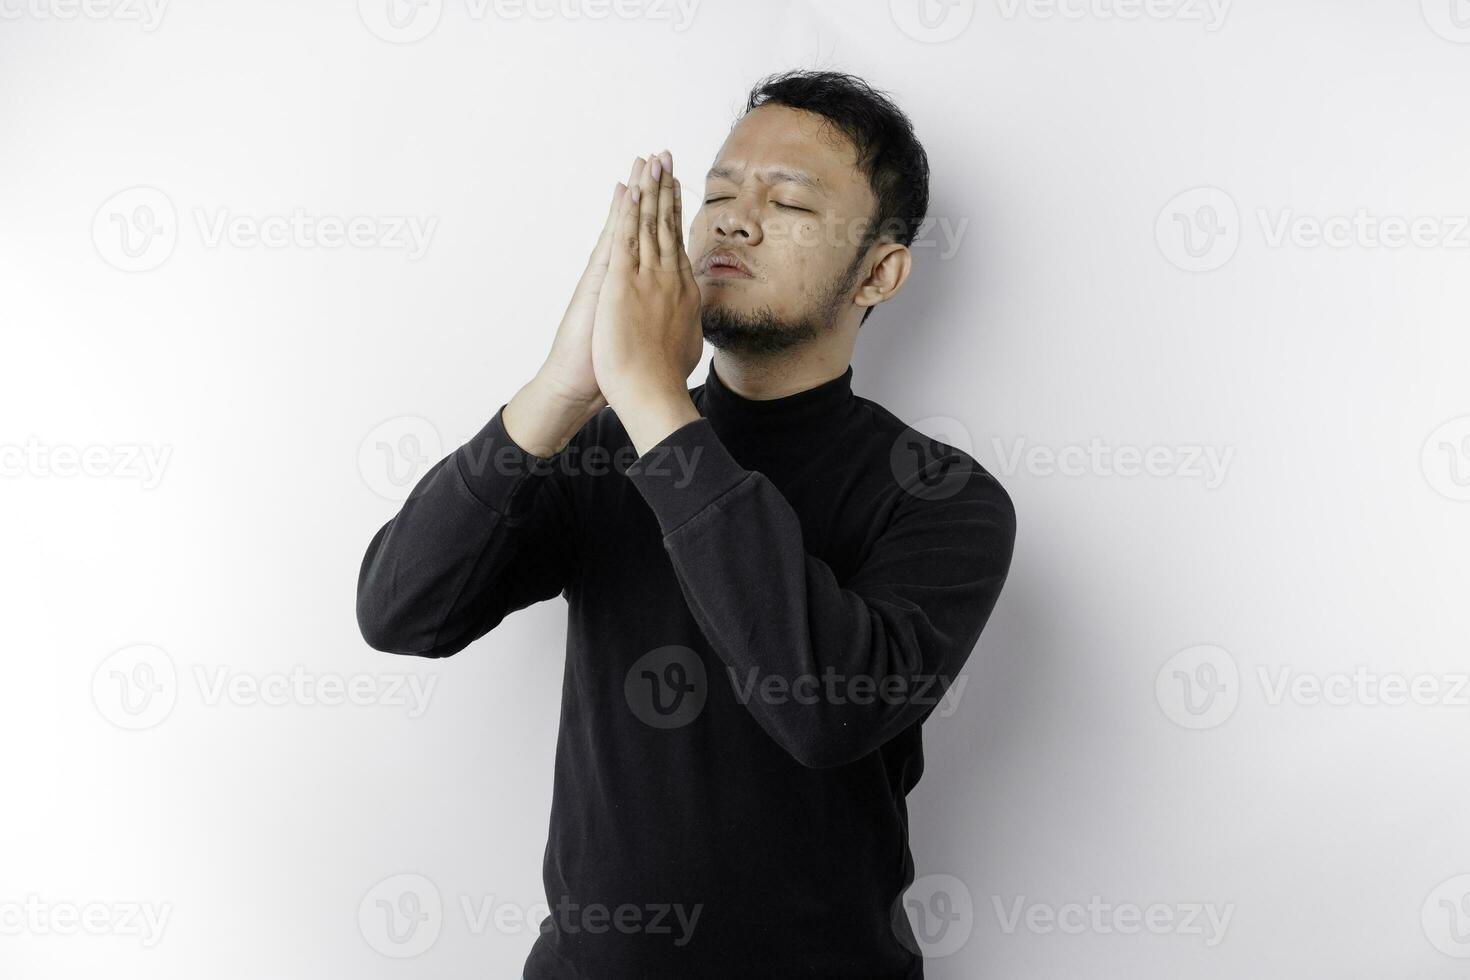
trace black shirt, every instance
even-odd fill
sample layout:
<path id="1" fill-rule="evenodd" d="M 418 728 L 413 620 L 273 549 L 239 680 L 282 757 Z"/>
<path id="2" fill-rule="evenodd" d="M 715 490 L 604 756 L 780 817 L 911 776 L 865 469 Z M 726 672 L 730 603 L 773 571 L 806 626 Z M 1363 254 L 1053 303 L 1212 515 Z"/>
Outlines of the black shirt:
<path id="1" fill-rule="evenodd" d="M 694 978 L 918 978 L 923 964 L 899 899 L 914 875 L 904 800 L 923 772 L 920 727 L 971 652 L 1007 577 L 1015 533 L 1014 509 L 1004 489 L 967 454 L 924 437 L 851 389 L 852 369 L 822 385 L 775 400 L 747 400 L 725 387 L 711 367 L 705 384 L 690 392 L 703 418 L 684 425 L 639 458 L 614 411 L 605 408 L 549 461 L 526 454 L 508 437 L 498 411 L 480 433 L 433 468 L 368 546 L 358 584 L 357 614 L 364 637 L 376 649 L 431 658 L 455 654 L 521 607 L 562 594 L 569 614 L 552 810 L 543 870 L 550 914 L 525 966 L 527 980 L 690 980 Z"/>

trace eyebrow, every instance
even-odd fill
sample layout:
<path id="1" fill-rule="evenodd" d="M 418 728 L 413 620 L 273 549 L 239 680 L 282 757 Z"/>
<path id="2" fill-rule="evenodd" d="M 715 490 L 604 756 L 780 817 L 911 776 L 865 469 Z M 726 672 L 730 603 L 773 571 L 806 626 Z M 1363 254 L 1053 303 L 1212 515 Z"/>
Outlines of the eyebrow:
<path id="1" fill-rule="evenodd" d="M 764 172 L 767 181 L 773 183 L 790 182 L 819 191 L 825 190 L 825 184 L 821 179 L 807 173 L 778 168 L 767 168 Z M 717 178 L 739 183 L 737 177 L 743 172 L 741 168 L 723 167 L 710 168 L 705 179 Z"/>

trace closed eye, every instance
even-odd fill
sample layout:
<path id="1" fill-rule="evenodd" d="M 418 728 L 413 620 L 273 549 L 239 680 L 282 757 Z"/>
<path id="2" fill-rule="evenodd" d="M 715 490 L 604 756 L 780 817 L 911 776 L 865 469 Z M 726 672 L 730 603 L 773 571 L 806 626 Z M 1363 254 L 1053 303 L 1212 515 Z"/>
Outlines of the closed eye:
<path id="1" fill-rule="evenodd" d="M 800 207 L 779 202 L 773 202 L 779 207 L 787 210 L 796 211 L 807 213 L 814 213 L 809 209 Z M 704 202 L 707 205 L 730 199 L 729 195 L 722 197 L 714 197 L 706 198 Z"/>

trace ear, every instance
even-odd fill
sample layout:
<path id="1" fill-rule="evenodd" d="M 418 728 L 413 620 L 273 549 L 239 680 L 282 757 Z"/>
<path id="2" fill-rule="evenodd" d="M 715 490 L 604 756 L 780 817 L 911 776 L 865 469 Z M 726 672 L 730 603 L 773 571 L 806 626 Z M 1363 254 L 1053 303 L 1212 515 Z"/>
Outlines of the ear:
<path id="1" fill-rule="evenodd" d="M 908 247 L 898 243 L 882 242 L 872 246 L 873 264 L 867 277 L 859 288 L 854 298 L 854 303 L 859 306 L 870 307 L 890 299 L 897 294 L 907 279 L 912 266 L 912 253 Z"/>

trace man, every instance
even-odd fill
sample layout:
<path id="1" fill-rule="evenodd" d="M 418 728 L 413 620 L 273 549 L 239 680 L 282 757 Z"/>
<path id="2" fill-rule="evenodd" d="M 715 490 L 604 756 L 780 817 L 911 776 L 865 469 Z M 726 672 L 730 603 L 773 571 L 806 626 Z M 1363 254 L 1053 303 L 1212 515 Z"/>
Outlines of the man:
<path id="1" fill-rule="evenodd" d="M 432 469 L 366 550 L 356 605 L 363 636 L 376 649 L 431 658 L 452 655 L 528 604 L 564 594 L 570 610 L 545 882 L 550 913 L 525 967 L 526 978 L 921 978 L 923 962 L 900 901 L 913 876 L 904 799 L 922 773 L 920 726 L 967 659 L 1007 577 L 1015 530 L 1013 507 L 1001 486 L 966 454 L 926 439 L 851 389 L 851 357 L 861 321 L 907 281 L 912 237 L 927 208 L 927 160 L 905 116 L 885 97 L 850 75 L 795 71 L 758 84 L 713 165 L 685 252 L 680 187 L 668 152 L 636 161 L 626 191 L 618 184 L 605 227 L 542 367 L 475 437 Z M 701 334 L 716 350 L 703 386 L 685 387 L 701 351 Z"/>

